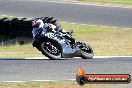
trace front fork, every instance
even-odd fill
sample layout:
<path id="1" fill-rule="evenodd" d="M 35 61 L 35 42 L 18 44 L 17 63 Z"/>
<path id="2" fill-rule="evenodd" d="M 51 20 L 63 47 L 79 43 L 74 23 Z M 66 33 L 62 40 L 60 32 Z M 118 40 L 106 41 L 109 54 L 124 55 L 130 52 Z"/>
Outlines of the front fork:
<path id="1" fill-rule="evenodd" d="M 39 43 L 36 41 L 34 41 L 32 45 L 34 46 L 32 47 L 36 47 L 40 52 Z"/>

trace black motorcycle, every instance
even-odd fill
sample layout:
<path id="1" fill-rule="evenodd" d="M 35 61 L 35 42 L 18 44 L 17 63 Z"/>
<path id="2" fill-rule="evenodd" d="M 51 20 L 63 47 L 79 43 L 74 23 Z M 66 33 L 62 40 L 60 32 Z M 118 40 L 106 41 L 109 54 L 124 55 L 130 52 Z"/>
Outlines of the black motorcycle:
<path id="1" fill-rule="evenodd" d="M 67 58 L 80 57 L 84 59 L 92 59 L 94 54 L 92 48 L 88 45 L 82 42 L 78 41 L 76 41 L 73 37 L 72 39 L 72 35 L 73 31 L 63 33 L 61 32 L 56 32 L 56 33 L 48 31 L 40 30 L 36 31 L 34 31 L 33 34 L 35 35 L 34 38 L 33 47 L 35 47 L 40 51 L 41 51 L 43 55 L 47 56 L 49 59 L 53 60 Z"/>

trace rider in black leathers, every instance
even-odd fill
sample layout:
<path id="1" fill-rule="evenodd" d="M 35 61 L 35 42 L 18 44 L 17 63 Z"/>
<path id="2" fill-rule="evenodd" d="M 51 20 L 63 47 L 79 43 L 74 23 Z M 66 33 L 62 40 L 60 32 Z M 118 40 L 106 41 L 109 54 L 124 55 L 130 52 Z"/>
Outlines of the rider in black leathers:
<path id="1" fill-rule="evenodd" d="M 61 34 L 61 36 L 63 36 L 71 41 L 71 44 L 75 43 L 75 40 L 71 37 L 72 35 L 72 31 L 68 32 L 64 32 L 60 26 L 52 24 L 53 23 L 47 23 L 42 20 L 42 19 L 39 18 L 32 21 L 33 30 L 32 32 L 33 34 L 33 39 L 36 40 L 34 39 L 39 39 L 40 37 L 41 36 L 36 36 L 37 33 L 42 33 L 42 31 L 46 32 L 44 31 L 52 32 L 57 34 Z M 36 34 L 35 35 L 35 33 L 36 33 Z"/>

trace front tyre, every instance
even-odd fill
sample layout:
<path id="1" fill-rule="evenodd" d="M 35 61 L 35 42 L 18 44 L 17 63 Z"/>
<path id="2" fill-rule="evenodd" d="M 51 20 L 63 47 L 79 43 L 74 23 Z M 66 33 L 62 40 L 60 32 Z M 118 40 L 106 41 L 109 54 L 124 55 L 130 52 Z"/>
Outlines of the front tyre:
<path id="1" fill-rule="evenodd" d="M 92 59 L 94 54 L 92 48 L 88 45 L 82 42 L 78 42 L 79 47 L 81 50 L 81 58 L 86 59 Z"/>
<path id="2" fill-rule="evenodd" d="M 43 55 L 47 56 L 49 59 L 54 60 L 61 59 L 61 53 L 59 48 L 58 47 L 59 45 L 58 44 L 54 44 L 49 41 L 47 42 L 42 42 L 40 45 L 40 51 L 41 51 Z"/>

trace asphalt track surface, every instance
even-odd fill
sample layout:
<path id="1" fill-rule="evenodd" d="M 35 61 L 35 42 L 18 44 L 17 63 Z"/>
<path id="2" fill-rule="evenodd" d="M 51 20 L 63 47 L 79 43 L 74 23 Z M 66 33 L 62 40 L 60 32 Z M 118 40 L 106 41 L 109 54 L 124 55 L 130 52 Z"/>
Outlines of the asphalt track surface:
<path id="1" fill-rule="evenodd" d="M 132 75 L 132 57 L 102 57 L 98 58 L 96 57 L 91 60 L 84 60 L 80 58 L 72 58 L 65 60 L 58 60 L 40 59 L 39 58 L 33 59 L 22 59 L 18 58 L 14 59 L 8 58 L 0 59 L 0 82 L 19 81 L 37 81 L 54 80 L 62 80 L 75 79 L 77 71 L 78 66 L 82 65 L 82 66 L 86 71 L 89 74 L 128 74 Z"/>
<path id="2" fill-rule="evenodd" d="M 29 1 L 23 0 L 0 0 L 0 14 L 3 15 L 10 15 L 24 17 L 32 17 L 32 18 L 44 16 L 52 16 L 59 20 L 59 21 L 63 21 L 79 23 L 89 24 L 96 25 L 109 26 L 118 27 L 131 28 L 132 26 L 132 8 L 111 7 L 103 6 L 87 5 L 77 4 L 63 3 L 62 4 L 63 0 L 58 0 L 60 1 L 54 0 L 27 0 Z"/>
<path id="3" fill-rule="evenodd" d="M 128 74 L 132 75 L 132 57 L 110 57 L 108 58 L 95 58 L 91 60 L 82 60 L 81 58 L 75 59 L 71 58 L 67 60 L 53 60 L 43 59 L 43 60 L 38 58 L 36 59 L 23 59 L 17 58 L 13 59 L 9 58 L 0 59 L 0 80 L 1 82 L 6 81 L 30 81 L 41 80 L 39 81 L 48 80 L 58 80 L 75 79 L 75 78 L 77 71 L 78 66 L 81 65 L 83 66 L 87 73 L 91 73 L 100 74 L 100 73 L 104 74 L 111 74 L 109 73 L 116 74 Z M 0 0 L 0 14 L 3 15 L 3 14 L 8 15 L 12 15 L 24 17 L 35 17 L 48 16 L 52 16 L 59 20 L 64 21 L 80 23 L 109 26 L 124 27 L 132 27 L 132 9 L 130 8 L 109 7 L 102 6 L 84 5 L 74 4 L 64 3 L 60 3 L 41 1 L 33 1 L 35 2 L 27 1 L 18 1 Z"/>

